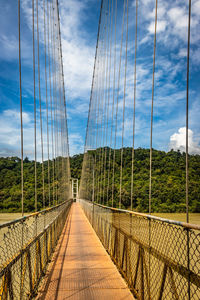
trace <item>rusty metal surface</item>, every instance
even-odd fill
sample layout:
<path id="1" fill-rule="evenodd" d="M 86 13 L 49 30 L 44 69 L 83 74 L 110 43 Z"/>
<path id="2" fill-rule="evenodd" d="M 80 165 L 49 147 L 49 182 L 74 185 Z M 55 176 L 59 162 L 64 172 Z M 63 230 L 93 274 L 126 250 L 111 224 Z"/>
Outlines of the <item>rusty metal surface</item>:
<path id="1" fill-rule="evenodd" d="M 0 228 L 0 299 L 8 300 L 13 299 L 30 299 L 35 295 L 41 278 L 45 272 L 50 258 L 55 249 L 56 245 L 61 233 L 70 210 L 72 201 L 68 200 L 62 204 L 42 211 L 6 224 Z"/>
<path id="2" fill-rule="evenodd" d="M 181 223 L 177 224 L 168 222 L 162 219 L 150 218 L 146 215 L 131 213 L 122 210 L 114 209 L 84 200 L 80 198 L 78 201 L 82 206 L 87 217 L 105 248 L 110 255 L 120 271 L 123 275 L 132 292 L 137 299 L 162 299 L 166 300 L 177 299 L 185 299 L 200 300 L 200 262 L 199 257 L 200 233 L 197 229 L 184 227 Z"/>
<path id="3" fill-rule="evenodd" d="M 134 299 L 126 284 L 96 235 L 78 203 L 74 203 L 72 207 L 70 215 L 64 229 L 49 267 L 38 294 L 37 299 L 85 299 L 89 300 L 91 299 L 106 300 L 104 299 L 129 300 Z"/>

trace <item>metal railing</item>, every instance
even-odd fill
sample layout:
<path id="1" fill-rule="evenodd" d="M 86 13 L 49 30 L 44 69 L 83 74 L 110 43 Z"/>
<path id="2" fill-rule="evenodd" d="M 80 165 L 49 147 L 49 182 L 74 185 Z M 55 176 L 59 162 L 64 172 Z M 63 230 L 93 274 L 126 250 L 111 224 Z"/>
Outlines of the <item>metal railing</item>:
<path id="1" fill-rule="evenodd" d="M 36 294 L 38 285 L 41 278 L 44 275 L 46 268 L 57 242 L 63 228 L 71 206 L 72 201 L 70 200 L 56 206 L 21 218 L 4 224 L 0 224 L 0 299 L 28 299 L 32 297 Z"/>
<path id="2" fill-rule="evenodd" d="M 174 221 L 139 213 L 118 209 L 111 208 L 80 199 L 79 201 L 85 213 L 104 246 L 128 284 L 134 296 L 138 299 L 189 299 L 196 300 L 200 299 L 200 226 Z"/>

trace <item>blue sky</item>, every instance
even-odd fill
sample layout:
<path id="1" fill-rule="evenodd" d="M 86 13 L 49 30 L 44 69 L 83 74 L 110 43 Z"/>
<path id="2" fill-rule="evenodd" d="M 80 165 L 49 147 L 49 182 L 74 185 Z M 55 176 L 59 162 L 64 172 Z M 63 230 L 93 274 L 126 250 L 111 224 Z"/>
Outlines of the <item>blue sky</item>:
<path id="1" fill-rule="evenodd" d="M 185 144 L 185 115 L 186 81 L 187 13 L 187 1 L 164 1 L 158 0 L 158 27 L 156 57 L 155 101 L 153 147 L 159 149 L 167 151 L 171 148 L 184 150 Z M 60 7 L 61 27 L 68 119 L 70 154 L 83 152 L 90 93 L 100 6 L 100 0 L 60 0 Z M 0 0 L 0 99 L 0 156 L 20 155 L 19 109 L 18 53 L 17 10 L 17 4 L 15 0 L 7 1 Z M 138 31 L 137 82 L 136 107 L 136 147 L 149 147 L 150 110 L 152 75 L 153 37 L 155 1 L 149 0 L 139 0 Z M 199 120 L 200 114 L 200 0 L 192 0 L 190 80 L 189 125 L 189 139 L 190 153 L 200 153 L 200 124 Z M 22 52 L 24 131 L 25 143 L 25 155 L 33 157 L 33 104 L 32 63 L 31 18 L 31 0 L 22 0 Z M 131 146 L 132 142 L 132 121 L 133 99 L 134 26 L 135 1 L 129 1 L 129 23 L 128 64 L 126 98 L 125 137 L 124 146 Z M 41 51 L 41 65 L 44 66 L 44 59 Z M 45 99 L 42 106 L 45 119 Z M 119 122 L 118 137 L 121 133 L 121 127 Z M 122 101 L 118 104 L 121 110 Z M 44 84 L 41 89 L 44 93 Z M 41 137 L 38 136 L 38 144 Z"/>

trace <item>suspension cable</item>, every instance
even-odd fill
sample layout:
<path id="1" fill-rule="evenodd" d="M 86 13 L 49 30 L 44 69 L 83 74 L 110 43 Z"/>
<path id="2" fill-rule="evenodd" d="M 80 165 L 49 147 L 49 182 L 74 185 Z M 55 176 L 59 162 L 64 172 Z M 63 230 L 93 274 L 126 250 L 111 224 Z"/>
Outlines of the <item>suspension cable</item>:
<path id="1" fill-rule="evenodd" d="M 154 89 L 155 71 L 155 63 L 156 45 L 156 38 L 157 20 L 157 0 L 156 1 L 155 16 L 155 20 L 154 37 L 154 42 L 153 59 L 153 63 L 152 80 L 152 93 L 151 110 L 151 125 L 150 142 L 150 171 L 149 188 L 149 214 L 151 214 L 151 205 L 152 187 L 152 146 L 153 128 L 153 113 L 154 95 Z"/>
<path id="2" fill-rule="evenodd" d="M 18 40 L 19 50 L 19 78 L 20 96 L 20 115 L 21 139 L 21 209 L 22 217 L 24 214 L 24 183 L 23 164 L 23 118 L 22 99 L 22 80 L 21 55 L 21 13 L 20 0 L 18 0 Z"/>
<path id="3" fill-rule="evenodd" d="M 120 191 L 119 204 L 119 208 L 121 208 L 122 193 L 122 189 L 123 171 L 123 156 L 124 138 L 124 128 L 125 112 L 126 94 L 126 85 L 127 67 L 127 56 L 128 38 L 128 0 L 127 1 L 127 20 L 126 37 L 126 43 L 125 60 L 125 67 L 124 84 L 123 102 L 123 113 L 122 130 L 122 138 L 121 153 L 121 157 L 120 174 Z"/>
<path id="4" fill-rule="evenodd" d="M 109 64 L 109 78 L 108 93 L 109 103 L 110 101 L 110 93 L 111 85 L 110 87 L 111 81 L 111 75 L 112 57 L 112 44 L 113 38 L 112 40 L 113 32 L 113 0 L 112 0 L 111 9 L 111 29 L 110 37 L 111 35 L 110 42 L 110 47 Z M 106 197 L 106 205 L 108 205 L 108 200 L 110 175 L 110 165 L 111 155 L 112 137 L 112 133 L 111 134 L 110 137 L 110 142 L 109 147 L 110 145 L 108 156 L 108 165 L 107 180 Z M 107 130 L 108 132 L 108 127 L 109 115 L 107 117 Z M 113 117 L 113 104 L 111 111 Z M 112 125 L 111 124 L 111 133 L 112 132 Z M 109 111 L 108 112 L 109 114 Z"/>
<path id="5" fill-rule="evenodd" d="M 104 151 L 105 155 L 104 160 L 104 179 L 103 184 L 104 182 L 103 193 L 103 204 L 104 202 L 104 197 L 106 189 L 106 180 L 107 158 L 107 152 L 108 128 L 109 115 L 110 107 L 110 91 L 109 93 L 110 85 L 110 58 L 111 36 L 112 18 L 111 13 L 112 15 L 111 6 L 111 0 L 109 2 L 109 12 L 108 16 L 109 20 L 108 31 L 108 38 L 107 57 L 106 76 L 106 101 L 105 120 L 105 125 L 104 123 L 105 128 L 104 129 L 106 133 L 106 138 Z"/>
<path id="6" fill-rule="evenodd" d="M 35 0 L 32 0 L 32 34 L 33 52 L 33 74 L 34 92 L 34 155 L 35 163 L 34 161 L 35 179 L 35 210 L 37 213 L 37 130 L 36 123 L 37 119 L 36 110 L 36 79 L 35 60 L 35 15 L 34 17 L 35 11 Z"/>
<path id="7" fill-rule="evenodd" d="M 106 15 L 107 15 L 106 21 L 105 36 L 105 72 L 104 89 L 103 87 L 104 95 L 104 106 L 102 111 L 103 115 L 103 134 L 102 153 L 102 159 L 101 157 L 102 165 L 101 179 L 102 197 L 102 202 L 104 205 L 104 197 L 105 193 L 104 192 L 105 172 L 105 168 L 106 150 L 106 122 L 108 106 L 108 94 L 107 90 L 108 78 L 108 59 L 109 39 L 109 31 L 110 7 L 110 0 L 109 0 L 107 6 L 107 11 Z"/>
<path id="8" fill-rule="evenodd" d="M 50 163 L 49 158 L 50 160 L 49 151 L 49 126 L 48 122 L 49 118 L 48 107 L 48 94 L 47 89 L 48 91 L 47 78 L 47 66 L 46 47 L 46 19 L 45 0 L 43 0 L 43 4 L 44 22 L 44 45 L 45 63 L 45 81 L 46 99 L 46 117 L 47 135 L 47 146 L 48 164 L 48 193 L 49 199 L 48 203 L 50 208 L 50 200 L 51 196 L 50 191 Z"/>
<path id="9" fill-rule="evenodd" d="M 104 161 L 104 148 L 105 132 L 105 128 L 106 108 L 106 93 L 107 73 L 106 65 L 107 59 L 107 40 L 108 20 L 108 12 L 109 0 L 106 7 L 105 6 L 106 14 L 105 28 L 104 41 L 104 47 L 103 66 L 103 73 L 102 100 L 102 108 L 101 127 L 101 156 L 100 161 L 101 159 L 100 166 L 100 175 L 101 173 L 100 180 L 100 191 L 101 203 L 103 203 L 103 197 L 104 193 L 103 186 L 103 181 Z"/>
<path id="10" fill-rule="evenodd" d="M 39 28 L 39 13 L 38 4 L 38 0 L 36 0 L 36 7 L 37 25 L 37 49 L 38 67 L 38 82 L 39 96 L 39 100 L 40 118 L 40 128 L 41 146 L 42 166 L 42 182 L 43 200 L 43 209 L 45 206 L 45 195 L 44 178 L 44 159 L 43 142 L 43 130 L 42 117 L 41 100 L 41 91 L 40 74 L 40 45 Z"/>
<path id="11" fill-rule="evenodd" d="M 56 84 L 57 76 L 57 72 L 55 59 L 56 53 L 55 38 L 56 40 L 55 33 L 55 9 L 53 4 L 52 3 L 53 13 L 53 22 L 52 27 L 53 51 L 53 90 L 54 108 L 53 112 L 54 114 L 54 128 L 55 146 L 55 188 L 56 206 L 58 202 L 58 131 L 57 112 L 57 89 Z"/>
<path id="12" fill-rule="evenodd" d="M 136 0 L 136 10 L 135 15 L 136 13 L 135 20 L 135 45 L 134 70 L 134 98 L 133 121 L 133 134 L 132 157 L 132 161 L 131 178 L 131 210 L 133 210 L 133 186 L 134 168 L 134 164 L 135 146 L 135 115 L 136 97 L 136 73 L 137 55 L 137 32 L 138 14 L 138 0 Z"/>
<path id="13" fill-rule="evenodd" d="M 49 3 L 50 9 L 49 15 L 50 17 L 48 29 L 48 33 L 49 37 L 48 42 L 48 48 L 49 66 L 49 78 L 50 92 L 50 96 L 51 114 L 51 133 L 52 151 L 52 181 L 53 189 L 52 194 L 53 192 L 53 197 L 52 202 L 53 200 L 53 205 L 55 205 L 55 163 L 54 155 L 55 157 L 54 148 L 54 128 L 53 109 L 53 92 L 52 90 L 53 88 L 51 80 L 53 71 L 53 56 L 52 47 L 53 42 L 52 35 L 52 2 Z M 49 40 L 50 38 L 51 44 L 50 46 Z"/>
<path id="14" fill-rule="evenodd" d="M 114 109 L 115 99 L 115 88 L 116 70 L 116 33 L 117 15 L 117 0 L 116 0 L 115 11 L 115 31 L 114 36 L 115 34 L 114 43 L 114 63 L 113 80 L 113 95 L 112 110 L 111 127 L 111 133 L 110 144 L 109 161 L 108 173 L 108 177 L 109 179 L 110 167 L 111 160 L 112 144 L 113 126 Z M 112 208 L 113 206 L 113 185 L 112 187 Z M 108 195 L 109 191 L 107 189 L 107 198 L 108 200 Z M 109 184 L 108 183 L 108 188 L 109 189 Z"/>
<path id="15" fill-rule="evenodd" d="M 189 101 L 189 71 L 190 53 L 190 32 L 191 14 L 191 0 L 189 0 L 189 4 L 188 21 L 188 36 L 187 55 L 187 78 L 186 97 L 186 220 L 189 224 L 189 203 L 188 198 L 189 180 L 188 161 L 188 119 Z"/>
<path id="16" fill-rule="evenodd" d="M 67 122 L 67 115 L 66 104 L 65 95 L 64 78 L 63 64 L 62 49 L 61 34 L 60 27 L 59 10 L 58 0 L 57 1 L 57 12 L 58 18 L 59 34 L 60 46 L 61 64 L 62 82 L 63 95 L 64 109 L 64 126 L 66 133 L 65 131 L 66 137 L 66 154 L 68 157 L 67 161 L 69 165 L 69 145 L 68 136 L 68 132 L 67 127 L 68 129 Z M 68 185 L 69 185 L 69 181 L 71 176 L 70 175 L 70 165 L 66 166 L 69 171 L 69 174 L 67 174 Z"/>
<path id="17" fill-rule="evenodd" d="M 124 1 L 123 15 L 122 26 L 121 41 L 120 52 L 119 65 L 118 78 L 117 95 L 116 109 L 115 124 L 115 134 L 114 145 L 113 162 L 112 187 L 112 204 L 113 202 L 114 193 L 114 189 L 115 171 L 115 166 L 116 144 L 117 130 L 118 114 L 119 96 L 120 83 L 121 69 L 122 50 L 123 45 L 123 41 L 124 25 L 125 10 L 126 4 L 125 0 Z"/>
<path id="18" fill-rule="evenodd" d="M 102 164 L 103 140 L 103 117 L 104 99 L 105 99 L 104 94 L 105 73 L 106 51 L 106 39 L 107 19 L 107 3 L 108 5 L 107 1 L 106 4 L 104 6 L 104 12 L 105 10 L 104 16 L 104 20 L 102 36 L 102 49 L 101 68 L 101 72 L 100 91 L 100 125 L 99 130 L 100 128 L 99 141 L 99 145 L 100 149 L 99 156 L 99 199 L 101 203 L 102 201 Z"/>

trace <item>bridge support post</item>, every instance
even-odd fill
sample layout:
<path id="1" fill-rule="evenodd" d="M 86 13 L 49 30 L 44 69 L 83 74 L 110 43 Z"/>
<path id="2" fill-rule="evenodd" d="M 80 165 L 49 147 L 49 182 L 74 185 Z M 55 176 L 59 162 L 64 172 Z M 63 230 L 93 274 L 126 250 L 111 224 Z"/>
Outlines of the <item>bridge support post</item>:
<path id="1" fill-rule="evenodd" d="M 92 225 L 94 228 L 94 203 L 92 201 Z"/>

